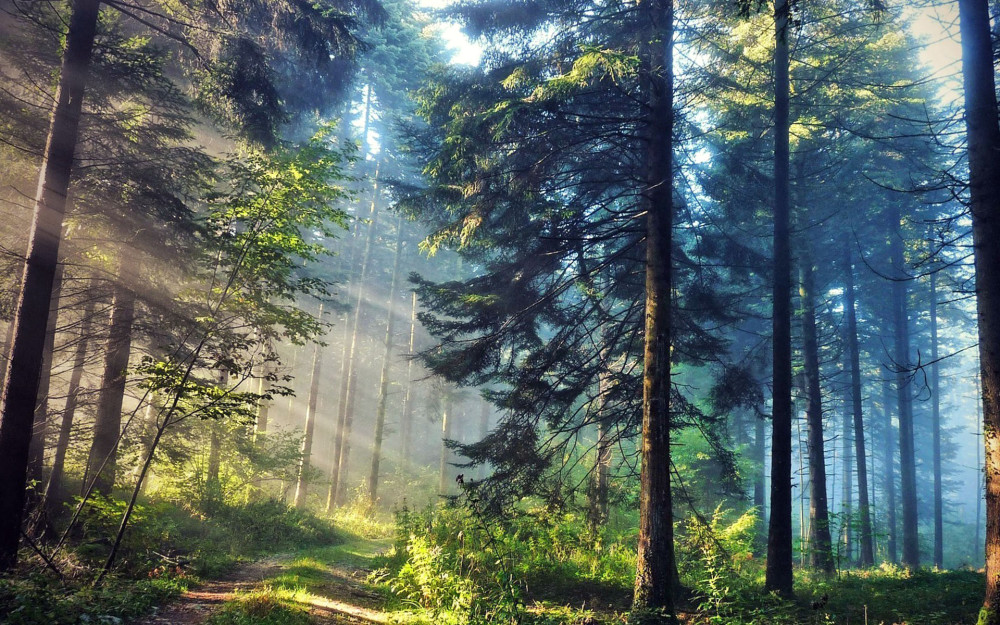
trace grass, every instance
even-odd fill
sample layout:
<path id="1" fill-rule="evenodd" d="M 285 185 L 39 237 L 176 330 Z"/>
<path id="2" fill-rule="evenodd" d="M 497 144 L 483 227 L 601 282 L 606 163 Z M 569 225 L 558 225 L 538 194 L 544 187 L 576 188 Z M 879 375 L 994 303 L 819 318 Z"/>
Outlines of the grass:
<path id="1" fill-rule="evenodd" d="M 300 605 L 300 597 L 298 593 L 266 587 L 261 589 L 242 594 L 224 604 L 220 611 L 214 614 L 206 621 L 206 625 L 308 625 L 310 621 L 308 611 Z"/>

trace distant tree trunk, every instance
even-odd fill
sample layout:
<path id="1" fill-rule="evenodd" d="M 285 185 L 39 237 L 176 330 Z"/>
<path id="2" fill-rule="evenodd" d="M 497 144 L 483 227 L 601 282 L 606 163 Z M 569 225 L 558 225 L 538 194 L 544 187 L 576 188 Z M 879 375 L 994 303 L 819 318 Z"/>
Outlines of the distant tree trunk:
<path id="1" fill-rule="evenodd" d="M 314 347 L 310 387 L 299 467 L 298 476 L 294 500 L 294 506 L 300 509 L 305 507 L 307 497 L 309 472 L 311 467 L 311 458 L 318 400 L 322 365 L 322 352 L 320 344 L 317 342 Z M 318 314 L 317 319 L 322 323 L 324 305 L 321 303 Z"/>
<path id="2" fill-rule="evenodd" d="M 773 330 L 772 429 L 771 498 L 766 569 L 766 589 L 789 597 L 793 591 L 792 563 L 791 426 L 791 267 L 790 242 L 789 151 L 789 51 L 788 38 L 790 10 L 789 0 L 776 0 L 774 7 L 775 35 L 774 70 L 775 108 L 775 144 L 774 267 L 772 316 Z"/>
<path id="3" fill-rule="evenodd" d="M 93 298 L 88 298 L 80 323 L 80 332 L 75 349 L 73 365 L 68 388 L 66 401 L 62 414 L 62 418 L 51 469 L 44 493 L 43 499 L 50 515 L 58 511 L 54 507 L 63 496 L 64 463 L 70 440 L 76 409 L 80 400 L 81 383 L 84 370 L 95 304 Z"/>
<path id="4" fill-rule="evenodd" d="M 755 475 L 753 498 L 754 505 L 760 518 L 760 528 L 767 527 L 766 486 L 766 435 L 765 420 L 758 415 L 754 419 L 754 452 L 755 460 L 760 464 L 760 471 Z M 766 544 L 766 538 L 761 544 Z M 760 535 L 765 536 L 762 531 Z"/>
<path id="5" fill-rule="evenodd" d="M 481 398 L 481 404 L 479 441 L 483 441 L 489 433 L 489 428 L 490 416 L 492 411 L 491 404 L 485 398 Z M 485 479 L 489 473 L 489 468 L 487 464 L 482 464 L 479 468 L 479 479 Z"/>
<path id="6" fill-rule="evenodd" d="M 441 441 L 439 467 L 439 494 L 443 495 L 447 493 L 449 484 L 448 477 L 448 463 L 450 458 L 450 454 L 446 442 L 451 439 L 452 421 L 452 399 L 451 394 L 446 392 L 446 396 L 443 403 L 441 433 Z"/>
<path id="7" fill-rule="evenodd" d="M 49 400 L 57 324 L 59 303 L 64 271 L 64 265 L 58 264 L 54 275 L 51 302 L 47 323 L 37 396 L 37 401 L 34 416 L 32 441 L 29 447 L 28 475 L 30 480 L 41 481 L 43 475 L 46 438 L 48 424 Z"/>
<path id="8" fill-rule="evenodd" d="M 359 354 L 358 346 L 360 331 L 360 323 L 365 291 L 364 287 L 371 264 L 371 258 L 376 241 L 380 201 L 380 193 L 379 174 L 382 163 L 378 162 L 375 171 L 369 224 L 361 266 L 358 275 L 358 287 L 357 298 L 354 310 L 347 373 L 347 386 L 340 402 L 343 409 L 338 416 L 338 426 L 335 444 L 335 466 L 331 476 L 331 493 L 335 494 L 335 504 L 341 504 L 345 502 L 347 494 L 347 472 L 349 468 L 349 460 L 356 391 Z"/>
<path id="9" fill-rule="evenodd" d="M 382 446 L 384 432 L 387 400 L 389 388 L 389 380 L 392 357 L 392 342 L 395 329 L 395 303 L 403 244 L 403 219 L 401 214 L 397 222 L 397 238 L 387 308 L 387 315 L 386 332 L 383 346 L 384 352 L 376 410 L 376 420 L 373 443 L 372 461 L 368 484 L 372 505 L 376 504 Z"/>
<path id="10" fill-rule="evenodd" d="M 667 620 L 675 620 L 675 591 L 679 585 L 674 554 L 670 443 L 671 409 L 672 271 L 673 177 L 672 163 L 673 131 L 673 0 L 641 0 L 638 6 L 647 33 L 640 53 L 642 87 L 645 91 L 644 148 L 644 184 L 642 202 L 646 212 L 645 327 L 644 338 L 642 424 L 640 448 L 639 531 L 633 609 L 641 613 L 653 611 L 662 613 Z"/>
<path id="11" fill-rule="evenodd" d="M 959 8 L 962 45 L 972 225 L 975 260 L 979 339 L 979 354 L 984 428 L 986 501 L 986 590 L 983 609 L 979 619 L 980 625 L 1000 625 L 1000 317 L 1000 177 L 1000 138 L 989 8 L 987 0 L 959 0 Z"/>
<path id="12" fill-rule="evenodd" d="M 896 497 L 894 459 L 895 454 L 894 435 L 894 429 L 892 422 L 890 381 L 886 379 L 883 383 L 884 437 L 884 487 L 886 495 L 886 519 L 888 527 L 887 554 L 889 562 L 894 563 L 898 562 L 897 529 L 896 510 L 897 506 Z"/>
<path id="13" fill-rule="evenodd" d="M 603 367 L 599 374 L 598 391 L 596 461 L 590 506 L 590 520 L 592 529 L 596 531 L 607 521 L 609 509 L 608 500 L 609 475 L 612 457 L 611 438 L 609 430 L 610 423 L 607 413 L 606 406 L 610 383 L 610 373 Z"/>
<path id="14" fill-rule="evenodd" d="M 2 395 L 3 412 L 0 418 L 0 510 L 5 511 L 0 516 L 0 571 L 6 571 L 15 565 L 24 509 L 28 451 L 30 443 L 47 322 L 62 225 L 78 133 L 81 110 L 99 14 L 100 0 L 73 0 L 52 118 L 42 162 L 20 293 L 14 315 L 14 330 Z"/>
<path id="15" fill-rule="evenodd" d="M 899 226 L 901 217 L 898 205 L 894 204 L 889 213 L 894 225 L 891 243 L 892 262 L 896 275 L 891 287 L 891 296 L 893 308 L 894 340 L 894 358 L 896 362 L 896 387 L 898 399 L 899 447 L 903 536 L 902 553 L 902 563 L 908 567 L 919 567 L 919 558 L 916 479 L 912 400 L 909 384 L 910 373 L 904 369 L 910 365 L 910 342 L 906 284 L 903 280 L 904 273 L 903 241 Z"/>
<path id="16" fill-rule="evenodd" d="M 97 493 L 107 496 L 111 494 L 115 480 L 117 447 L 121 432 L 122 408 L 130 353 L 136 294 L 119 281 L 115 288 L 108 340 L 105 353 L 104 370 L 98 402 L 93 438 L 87 465 L 88 486 L 92 483 Z"/>
<path id="17" fill-rule="evenodd" d="M 415 290 L 411 295 L 410 327 L 406 376 L 406 384 L 402 410 L 401 445 L 401 462 L 409 463 L 413 424 L 413 403 L 414 405 L 412 372 L 413 366 L 413 357 L 415 350 L 415 339 L 417 324 L 417 296 Z"/>
<path id="18" fill-rule="evenodd" d="M 336 503 L 337 485 L 339 474 L 340 457 L 342 449 L 344 420 L 346 416 L 346 407 L 349 385 L 350 356 L 352 320 L 352 315 L 350 311 L 344 315 L 344 330 L 342 344 L 342 353 L 340 373 L 340 386 L 338 402 L 338 415 L 335 424 L 335 430 L 332 448 L 332 458 L 330 472 L 330 481 L 325 509 L 328 514 L 332 511 Z"/>
<path id="19" fill-rule="evenodd" d="M 855 456 L 857 461 L 858 489 L 858 500 L 860 519 L 860 544 L 859 565 L 864 568 L 874 566 L 874 549 L 868 481 L 867 462 L 862 403 L 862 391 L 860 365 L 860 352 L 858 340 L 856 301 L 852 260 L 849 246 L 847 244 L 845 261 L 846 329 L 851 381 L 850 386 L 850 393 L 853 421 Z"/>
<path id="20" fill-rule="evenodd" d="M 843 559 L 847 567 L 853 563 L 853 533 L 852 529 L 853 513 L 853 451 L 852 428 L 852 416 L 849 392 L 845 397 L 843 409 L 842 430 L 843 469 L 842 490 L 842 533 Z"/>
<path id="21" fill-rule="evenodd" d="M 213 420 L 210 424 L 210 442 L 206 476 L 206 489 L 207 501 L 212 502 L 219 500 L 222 494 L 220 477 L 222 448 L 222 436 L 221 425 L 218 420 Z M 227 371 L 220 371 L 218 382 L 221 389 L 228 387 L 229 376 Z"/>
<path id="22" fill-rule="evenodd" d="M 940 401 L 938 350 L 937 305 L 936 272 L 930 274 L 930 304 L 931 358 L 932 427 L 933 449 L 934 526 L 934 565 L 939 569 L 943 569 L 943 511 L 941 443 Z"/>
<path id="23" fill-rule="evenodd" d="M 269 418 L 270 400 L 262 398 L 258 402 L 256 419 L 254 425 L 254 435 L 257 437 L 268 432 L 269 422 Z M 269 385 L 266 377 L 271 373 L 267 365 L 258 380 L 258 386 L 257 391 L 258 395 L 262 395 L 269 391 Z"/>
<path id="24" fill-rule="evenodd" d="M 823 572 L 832 574 L 834 567 L 829 519 L 825 458 L 822 403 L 818 346 L 815 313 L 815 293 L 813 267 L 809 252 L 804 250 L 800 264 L 801 279 L 800 286 L 800 296 L 802 308 L 803 352 L 807 402 L 807 440 L 810 488 L 810 532 L 811 566 Z"/>

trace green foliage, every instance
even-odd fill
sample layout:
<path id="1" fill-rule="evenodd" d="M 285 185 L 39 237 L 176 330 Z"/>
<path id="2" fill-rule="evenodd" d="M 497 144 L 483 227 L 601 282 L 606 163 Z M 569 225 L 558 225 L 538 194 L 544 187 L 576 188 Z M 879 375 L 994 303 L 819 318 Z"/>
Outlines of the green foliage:
<path id="1" fill-rule="evenodd" d="M 109 625 L 142 615 L 153 607 L 186 590 L 189 579 L 165 575 L 134 581 L 119 581 L 94 588 L 85 580 L 63 584 L 45 576 L 34 575 L 24 578 L 0 578 L 0 612 L 6 625 L 73 625 L 89 623 Z"/>

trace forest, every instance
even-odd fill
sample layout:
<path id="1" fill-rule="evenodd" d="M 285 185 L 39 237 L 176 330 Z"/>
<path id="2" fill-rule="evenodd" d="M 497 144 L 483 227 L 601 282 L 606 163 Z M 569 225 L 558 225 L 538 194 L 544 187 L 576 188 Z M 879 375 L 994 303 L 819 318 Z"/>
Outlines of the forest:
<path id="1" fill-rule="evenodd" d="M 413 625 L 812 624 L 1000 625 L 1000 0 L 0 0 L 0 624 Z"/>

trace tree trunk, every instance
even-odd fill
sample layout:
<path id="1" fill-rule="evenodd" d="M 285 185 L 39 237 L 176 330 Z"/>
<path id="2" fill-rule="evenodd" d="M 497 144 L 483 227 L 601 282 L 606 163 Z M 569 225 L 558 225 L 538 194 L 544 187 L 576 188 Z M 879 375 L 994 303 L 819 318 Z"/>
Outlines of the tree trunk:
<path id="1" fill-rule="evenodd" d="M 774 9 L 775 31 L 774 73 L 775 107 L 775 147 L 774 265 L 772 318 L 773 330 L 772 429 L 771 498 L 765 585 L 767 589 L 789 597 L 793 590 L 792 565 L 791 424 L 791 268 L 790 245 L 789 148 L 789 55 L 788 36 L 790 16 L 789 0 L 776 0 Z"/>
<path id="2" fill-rule="evenodd" d="M 410 331 L 409 337 L 405 392 L 403 401 L 401 435 L 401 460 L 404 464 L 409 463 L 413 424 L 413 407 L 414 401 L 412 372 L 415 347 L 415 339 L 417 324 L 417 296 L 415 290 L 411 295 Z"/>
<path id="3" fill-rule="evenodd" d="M 853 562 L 853 533 L 852 529 L 853 517 L 853 464 L 852 415 L 849 391 L 844 398 L 842 429 L 843 470 L 842 489 L 842 533 L 843 561 L 848 568 Z"/>
<path id="4" fill-rule="evenodd" d="M 673 540 L 670 443 L 672 269 L 671 265 L 673 206 L 672 156 L 673 120 L 673 4 L 671 0 L 643 0 L 638 7 L 648 29 L 641 54 L 646 116 L 644 121 L 645 175 L 642 203 L 646 213 L 645 313 L 642 430 L 640 446 L 639 539 L 633 609 L 641 614 L 659 612 L 672 621 L 675 610 L 674 593 L 677 582 Z"/>
<path id="5" fill-rule="evenodd" d="M 51 469 L 44 493 L 43 500 L 47 507 L 50 515 L 58 511 L 53 508 L 63 496 L 64 463 L 70 440 L 76 409 L 80 399 L 81 383 L 85 365 L 88 345 L 92 325 L 91 320 L 95 306 L 93 298 L 88 298 L 80 323 L 80 332 L 74 355 L 73 367 L 69 382 L 66 401 L 62 414 L 62 418 Z"/>
<path id="6" fill-rule="evenodd" d="M 802 311 L 803 353 L 807 402 L 806 416 L 807 420 L 807 442 L 809 466 L 810 494 L 809 514 L 810 524 L 810 560 L 813 567 L 825 573 L 832 573 L 834 568 L 829 520 L 820 375 L 818 346 L 815 313 L 815 292 L 812 261 L 808 252 L 803 251 L 800 270 L 801 275 L 800 292 Z"/>
<path id="7" fill-rule="evenodd" d="M 379 178 L 381 163 L 377 162 L 375 169 L 369 226 L 361 265 L 358 275 L 356 303 L 354 309 L 349 353 L 347 361 L 348 365 L 346 375 L 347 384 L 340 401 L 341 410 L 338 419 L 337 435 L 335 441 L 335 463 L 331 476 L 331 503 L 341 504 L 346 500 L 347 490 L 347 473 L 349 466 L 351 428 L 353 421 L 357 379 L 359 329 L 365 291 L 364 287 L 371 264 L 371 258 L 376 240 L 380 201 L 380 189 Z"/>
<path id="8" fill-rule="evenodd" d="M 88 485 L 92 483 L 98 493 L 107 496 L 111 494 L 115 480 L 117 446 L 120 436 L 123 400 L 125 391 L 134 317 L 135 293 L 120 283 L 116 285 L 104 363 L 104 369 L 98 403 L 92 444 L 89 455 L 87 467 Z"/>
<path id="9" fill-rule="evenodd" d="M 598 391 L 596 461 L 590 506 L 590 520 L 592 529 L 596 531 L 606 523 L 609 510 L 608 499 L 609 476 L 612 454 L 611 439 L 609 429 L 610 422 L 606 413 L 607 394 L 610 386 L 610 373 L 603 367 L 599 374 Z"/>
<path id="10" fill-rule="evenodd" d="M 976 446 L 977 453 L 976 456 L 976 465 L 978 476 L 977 483 L 975 533 L 974 543 L 975 547 L 973 552 L 977 563 L 983 562 L 983 545 L 981 533 L 982 525 L 982 507 L 984 496 L 984 489 L 981 454 L 982 444 Z M 976 405 L 976 418 L 977 426 L 976 435 L 977 439 L 981 439 L 982 435 L 982 421 L 979 379 L 977 375 L 975 379 L 976 393 L 975 399 Z"/>
<path id="11" fill-rule="evenodd" d="M 847 344 L 849 356 L 851 383 L 850 393 L 852 408 L 855 454 L 857 464 L 858 486 L 858 500 L 860 520 L 860 544 L 859 565 L 864 568 L 874 566 L 874 549 L 868 481 L 866 449 L 863 417 L 860 363 L 860 352 L 858 338 L 856 304 L 853 269 L 850 247 L 846 246 L 845 270 L 847 330 Z"/>
<path id="12" fill-rule="evenodd" d="M 450 458 L 449 450 L 445 442 L 451 439 L 452 419 L 452 399 L 451 394 L 446 392 L 442 414 L 441 439 L 439 466 L 439 495 L 445 495 L 448 491 L 448 465 Z"/>
<path id="13" fill-rule="evenodd" d="M 294 501 L 294 506 L 300 509 L 305 506 L 308 488 L 308 475 L 311 465 L 311 457 L 318 401 L 322 362 L 322 353 L 320 344 L 317 342 L 314 347 L 313 359 L 309 394 L 298 475 Z M 318 314 L 318 320 L 322 323 L 324 305 L 321 303 Z"/>
<path id="14" fill-rule="evenodd" d="M 397 236 L 392 275 L 387 306 L 387 315 L 386 332 L 384 342 L 384 352 L 376 411 L 376 420 L 373 443 L 372 463 L 368 483 L 369 494 L 372 505 L 376 504 L 382 446 L 384 431 L 387 399 L 389 387 L 390 368 L 392 359 L 392 342 L 395 326 L 395 302 L 403 244 L 403 218 L 400 214 L 397 224 Z"/>
<path id="15" fill-rule="evenodd" d="M 49 400 L 57 324 L 59 303 L 64 271 L 64 265 L 58 264 L 54 275 L 51 302 L 47 323 L 37 395 L 37 403 L 34 415 L 32 440 L 29 449 L 28 474 L 29 480 L 42 481 L 46 440 L 48 424 Z"/>
<path id="16" fill-rule="evenodd" d="M 2 395 L 3 412 L 0 418 L 0 510 L 5 511 L 0 516 L 0 571 L 7 571 L 15 564 L 24 509 L 27 464 L 44 342 L 65 207 L 78 133 L 82 104 L 96 31 L 100 0 L 73 0 L 55 103 L 42 163 L 20 292 L 14 315 L 14 330 Z"/>
<path id="17" fill-rule="evenodd" d="M 766 435 L 765 420 L 758 415 L 754 419 L 754 438 L 755 460 L 759 463 L 760 469 L 755 476 L 753 498 L 754 506 L 760 516 L 759 525 L 760 529 L 759 535 L 762 539 L 760 543 L 761 547 L 767 543 L 763 528 L 767 527 L 766 486 Z M 755 555 L 763 555 L 763 553 L 757 553 L 759 549 L 755 547 Z"/>
<path id="18" fill-rule="evenodd" d="M 895 438 L 890 405 L 891 389 L 889 380 L 885 379 L 883 383 L 884 440 L 884 487 L 886 495 L 886 521 L 888 526 L 887 536 L 887 555 L 889 563 L 896 563 L 898 559 L 898 550 L 896 510 L 897 506 L 896 497 L 894 459 L 895 454 L 894 443 Z"/>
<path id="19" fill-rule="evenodd" d="M 986 590 L 980 625 L 1000 625 L 1000 318 L 1000 210 L 1000 135 L 988 4 L 986 0 L 959 0 L 959 6 L 962 46 L 973 241 L 975 256 L 976 282 L 985 456 L 986 510 Z"/>
<path id="20" fill-rule="evenodd" d="M 910 372 L 904 369 L 910 365 L 910 342 L 906 284 L 903 280 L 904 272 L 903 241 L 899 226 L 901 217 L 898 205 L 893 205 L 890 210 L 893 227 L 891 243 L 892 263 L 896 274 L 891 289 L 893 309 L 894 341 L 894 357 L 896 364 L 896 386 L 899 408 L 898 413 L 900 472 L 903 536 L 902 562 L 906 567 L 919 567 L 919 558 L 915 452 L 914 443 L 912 400 L 909 384 Z"/>
<path id="21" fill-rule="evenodd" d="M 930 303 L 931 357 L 932 426 L 934 509 L 934 565 L 939 569 L 943 569 L 943 505 L 942 482 L 941 446 L 940 400 L 938 349 L 937 304 L 937 273 L 932 273 L 930 277 Z"/>
<path id="22" fill-rule="evenodd" d="M 206 502 L 214 502 L 220 500 L 222 493 L 220 478 L 222 448 L 222 436 L 221 425 L 218 420 L 213 420 L 210 424 L 210 442 L 206 476 Z M 228 371 L 219 371 L 219 387 L 224 390 L 228 387 Z"/>

